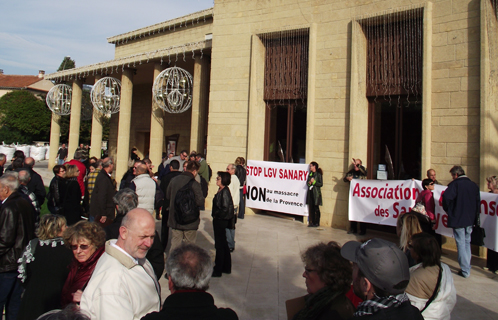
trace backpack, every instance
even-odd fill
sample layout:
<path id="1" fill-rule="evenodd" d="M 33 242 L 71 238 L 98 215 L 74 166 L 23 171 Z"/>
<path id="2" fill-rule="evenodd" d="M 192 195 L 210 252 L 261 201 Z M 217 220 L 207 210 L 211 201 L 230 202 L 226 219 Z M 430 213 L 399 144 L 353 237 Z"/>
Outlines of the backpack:
<path id="1" fill-rule="evenodd" d="M 175 217 L 176 222 L 181 225 L 186 225 L 194 222 L 199 219 L 200 214 L 200 210 L 195 201 L 195 194 L 192 188 L 192 184 L 196 181 L 192 178 L 188 183 L 177 191 L 174 201 Z"/>

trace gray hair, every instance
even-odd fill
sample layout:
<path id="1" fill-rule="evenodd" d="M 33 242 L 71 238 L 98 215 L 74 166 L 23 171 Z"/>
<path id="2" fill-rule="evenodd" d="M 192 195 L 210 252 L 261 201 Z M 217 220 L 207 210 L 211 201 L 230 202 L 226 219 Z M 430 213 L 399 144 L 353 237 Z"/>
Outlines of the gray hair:
<path id="1" fill-rule="evenodd" d="M 132 189 L 128 188 L 124 188 L 116 193 L 113 198 L 115 205 L 117 205 L 117 214 L 120 215 L 125 215 L 130 211 L 133 209 L 137 208 L 138 204 L 138 197 L 137 195 Z"/>
<path id="2" fill-rule="evenodd" d="M 166 262 L 166 273 L 170 276 L 176 290 L 194 289 L 199 290 L 207 290 L 209 286 L 209 282 L 213 271 L 213 263 L 210 256 L 207 251 L 194 244 L 184 244 L 172 251 Z"/>
<path id="3" fill-rule="evenodd" d="M 37 320 L 90 320 L 90 317 L 89 317 L 85 314 L 78 308 L 74 308 L 74 305 L 70 304 L 65 309 L 61 310 L 58 309 L 47 312 L 38 317 Z"/>
<path id="4" fill-rule="evenodd" d="M 13 192 L 15 191 L 19 188 L 18 173 L 16 172 L 8 172 L 6 173 L 0 177 L 0 184 L 5 187 L 8 187 L 12 193 Z"/>
<path id="5" fill-rule="evenodd" d="M 465 172 L 461 166 L 453 166 L 450 170 L 449 172 L 453 175 L 457 175 L 455 176 L 459 177 L 466 174 L 465 173 Z"/>
<path id="6" fill-rule="evenodd" d="M 108 157 L 108 158 L 103 159 L 102 165 L 102 169 L 103 167 L 104 169 L 108 167 L 114 163 L 112 157 Z"/>
<path id="7" fill-rule="evenodd" d="M 75 151 L 73 159 L 74 158 L 75 160 L 79 160 L 83 158 L 83 155 L 81 151 Z"/>
<path id="8" fill-rule="evenodd" d="M 4 161 L 6 159 L 6 155 L 2 153 L 0 153 L 0 161 Z"/>
<path id="9" fill-rule="evenodd" d="M 31 178 L 29 171 L 25 170 L 20 170 L 18 174 L 18 179 L 21 184 L 28 184 Z"/>

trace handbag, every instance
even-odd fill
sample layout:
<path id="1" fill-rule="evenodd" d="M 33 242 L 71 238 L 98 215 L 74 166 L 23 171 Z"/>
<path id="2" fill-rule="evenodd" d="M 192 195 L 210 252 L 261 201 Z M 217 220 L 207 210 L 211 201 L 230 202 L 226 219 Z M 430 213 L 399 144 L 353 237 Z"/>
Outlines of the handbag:
<path id="1" fill-rule="evenodd" d="M 479 211 L 476 215 L 476 220 L 473 226 L 473 229 L 471 235 L 471 244 L 479 246 L 483 246 L 484 244 L 484 238 L 486 237 L 485 230 L 484 228 L 481 228 L 480 223 L 480 214 Z"/>

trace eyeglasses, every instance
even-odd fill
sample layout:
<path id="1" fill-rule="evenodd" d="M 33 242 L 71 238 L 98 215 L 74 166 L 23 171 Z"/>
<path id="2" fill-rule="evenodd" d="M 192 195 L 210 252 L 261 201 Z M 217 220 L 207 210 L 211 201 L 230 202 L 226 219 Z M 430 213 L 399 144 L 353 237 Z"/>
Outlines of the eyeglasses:
<path id="1" fill-rule="evenodd" d="M 317 270 L 305 267 L 305 273 L 308 275 L 313 272 L 316 272 Z"/>
<path id="2" fill-rule="evenodd" d="M 86 250 L 91 246 L 89 245 L 71 245 L 70 247 L 72 251 L 76 251 L 78 248 L 78 247 L 82 250 Z"/>
<path id="3" fill-rule="evenodd" d="M 216 180 L 221 180 L 221 177 L 217 177 Z"/>

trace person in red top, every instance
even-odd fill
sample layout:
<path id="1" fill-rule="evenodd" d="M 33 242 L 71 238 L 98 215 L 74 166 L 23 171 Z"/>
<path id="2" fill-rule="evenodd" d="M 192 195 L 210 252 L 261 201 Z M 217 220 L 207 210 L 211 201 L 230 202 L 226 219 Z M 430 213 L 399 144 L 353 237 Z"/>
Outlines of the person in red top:
<path id="1" fill-rule="evenodd" d="M 76 151 L 74 155 L 74 158 L 70 161 L 65 163 L 65 164 L 72 165 L 76 165 L 80 171 L 77 180 L 81 190 L 81 194 L 84 195 L 85 193 L 85 189 L 84 178 L 86 174 L 86 166 L 80 161 L 83 159 L 83 155 L 80 151 Z"/>
<path id="2" fill-rule="evenodd" d="M 435 223 L 435 203 L 433 195 L 434 185 L 434 181 L 431 179 L 424 179 L 422 182 L 422 186 L 424 190 L 420 193 L 416 201 L 417 202 L 421 202 L 425 205 L 425 210 L 430 219 L 433 224 Z"/>

